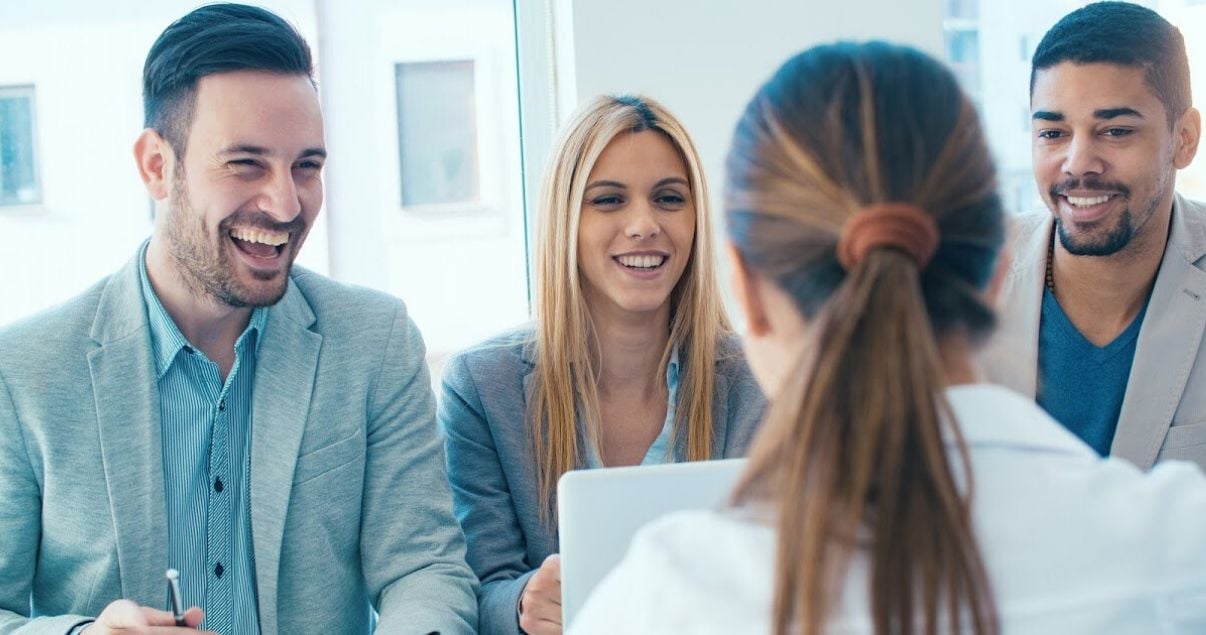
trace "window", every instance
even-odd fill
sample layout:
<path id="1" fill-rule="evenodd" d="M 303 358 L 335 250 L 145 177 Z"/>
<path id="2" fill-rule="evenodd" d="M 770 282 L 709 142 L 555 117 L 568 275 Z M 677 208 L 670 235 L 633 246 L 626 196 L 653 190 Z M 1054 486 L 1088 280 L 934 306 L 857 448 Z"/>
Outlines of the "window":
<path id="1" fill-rule="evenodd" d="M 474 86 L 474 62 L 470 60 L 450 61 L 399 63 L 395 65 L 399 155 L 402 205 L 407 208 L 436 205 L 475 204 L 481 199 L 478 166 L 476 106 Z"/>
<path id="2" fill-rule="evenodd" d="M 17 87 L 0 87 L 0 205 L 26 205 L 38 203 L 40 198 L 34 138 L 35 113 L 34 102 L 34 88 L 30 86 Z"/>

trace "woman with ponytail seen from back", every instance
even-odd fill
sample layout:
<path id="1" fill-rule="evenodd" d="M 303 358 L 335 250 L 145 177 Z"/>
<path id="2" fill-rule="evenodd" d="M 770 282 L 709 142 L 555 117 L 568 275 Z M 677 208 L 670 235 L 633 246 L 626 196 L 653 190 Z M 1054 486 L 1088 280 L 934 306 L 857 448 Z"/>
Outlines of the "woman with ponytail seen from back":
<path id="1" fill-rule="evenodd" d="M 571 626 L 570 633 L 977 633 L 1206 633 L 1206 478 L 1190 464 L 1164 463 L 1144 475 L 1127 462 L 1100 458 L 1026 397 L 978 381 L 972 355 L 995 322 L 987 303 L 1006 225 L 995 189 L 994 171 L 974 107 L 942 64 L 912 49 L 881 43 L 818 46 L 794 57 L 756 94 L 739 122 L 727 163 L 726 211 L 736 294 L 747 318 L 746 357 L 772 403 L 731 509 L 670 515 L 640 531 L 623 563 L 604 581 Z"/>

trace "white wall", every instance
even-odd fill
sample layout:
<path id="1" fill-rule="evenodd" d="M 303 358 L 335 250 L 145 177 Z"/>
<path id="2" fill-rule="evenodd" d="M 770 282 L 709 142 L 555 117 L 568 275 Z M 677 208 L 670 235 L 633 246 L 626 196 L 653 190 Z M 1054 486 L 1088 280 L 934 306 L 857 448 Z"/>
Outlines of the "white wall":
<path id="1" fill-rule="evenodd" d="M 699 146 L 712 189 L 718 196 L 723 179 L 722 164 L 738 116 L 753 93 L 787 57 L 810 46 L 839 39 L 856 40 L 879 38 L 915 45 L 939 57 L 942 53 L 942 0 L 910 0 L 904 3 L 885 0 L 718 0 L 709 3 L 692 0 L 573 0 L 558 7 L 572 11 L 573 37 L 573 78 L 579 100 L 604 92 L 644 93 L 662 102 L 683 121 Z"/>

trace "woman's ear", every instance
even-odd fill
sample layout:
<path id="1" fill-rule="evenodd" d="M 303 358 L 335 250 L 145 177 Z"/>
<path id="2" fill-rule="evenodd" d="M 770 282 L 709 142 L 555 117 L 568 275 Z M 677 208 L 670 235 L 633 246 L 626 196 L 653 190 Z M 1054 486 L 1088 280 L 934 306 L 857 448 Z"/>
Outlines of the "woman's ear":
<path id="1" fill-rule="evenodd" d="M 770 329 L 766 308 L 761 288 L 761 282 L 748 267 L 743 256 L 731 242 L 726 245 L 726 253 L 729 259 L 731 274 L 731 285 L 741 311 L 746 318 L 747 326 L 746 332 L 753 336 L 762 336 L 767 334 Z"/>

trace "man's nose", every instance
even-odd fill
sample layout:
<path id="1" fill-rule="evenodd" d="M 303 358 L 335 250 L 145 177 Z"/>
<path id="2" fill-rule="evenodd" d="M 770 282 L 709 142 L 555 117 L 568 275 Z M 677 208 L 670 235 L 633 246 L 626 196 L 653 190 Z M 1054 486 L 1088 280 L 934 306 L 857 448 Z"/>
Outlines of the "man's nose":
<path id="1" fill-rule="evenodd" d="M 267 180 L 260 196 L 259 209 L 281 223 L 291 221 L 301 213 L 301 203 L 297 186 L 290 171 Z"/>
<path id="2" fill-rule="evenodd" d="M 1094 140 L 1090 137 L 1085 135 L 1075 135 L 1068 144 L 1062 167 L 1064 174 L 1075 177 L 1082 177 L 1088 175 L 1101 175 L 1105 170 L 1105 163 Z"/>

